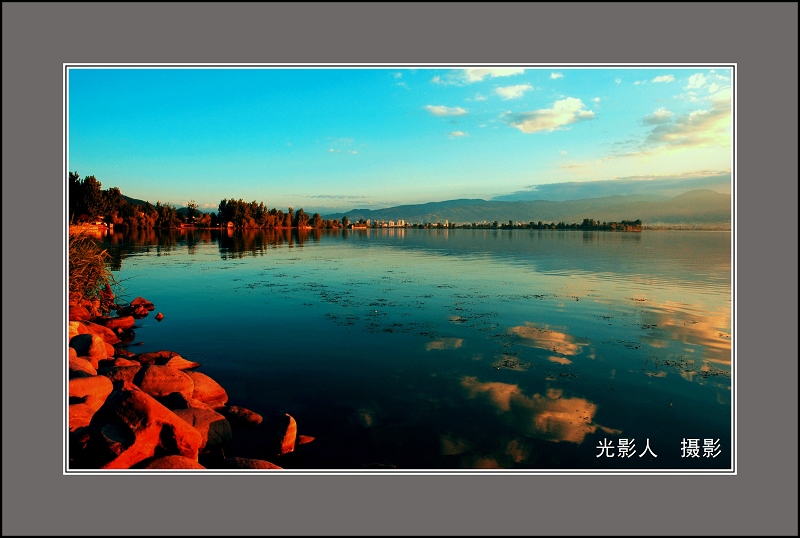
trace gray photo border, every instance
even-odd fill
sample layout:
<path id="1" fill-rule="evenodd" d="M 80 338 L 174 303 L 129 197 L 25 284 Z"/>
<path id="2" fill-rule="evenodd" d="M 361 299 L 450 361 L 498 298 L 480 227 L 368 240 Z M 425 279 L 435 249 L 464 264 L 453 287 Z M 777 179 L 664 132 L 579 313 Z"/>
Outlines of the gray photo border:
<path id="1" fill-rule="evenodd" d="M 29 4 L 3 3 L 3 388 L 3 535 L 206 534 L 398 535 L 669 534 L 797 535 L 797 4 L 483 4 L 293 4 L 271 3 L 247 4 Z M 737 476 L 93 476 L 63 476 L 62 437 L 63 374 L 56 365 L 62 358 L 63 257 L 57 261 L 48 248 L 62 248 L 63 216 L 62 68 L 65 63 L 461 63 L 734 63 L 738 65 L 737 162 L 737 229 L 735 318 L 738 443 Z"/>

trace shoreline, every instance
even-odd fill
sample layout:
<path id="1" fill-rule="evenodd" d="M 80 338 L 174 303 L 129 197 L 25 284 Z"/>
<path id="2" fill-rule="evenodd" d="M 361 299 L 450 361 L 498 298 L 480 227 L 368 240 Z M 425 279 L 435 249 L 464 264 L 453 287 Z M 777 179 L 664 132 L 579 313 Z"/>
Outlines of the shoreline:
<path id="1" fill-rule="evenodd" d="M 230 402 L 226 390 L 202 371 L 202 364 L 184 359 L 178 352 L 164 350 L 135 354 L 126 349 L 135 337 L 136 322 L 155 310 L 155 305 L 140 296 L 126 305 L 117 305 L 113 316 L 99 312 L 99 300 L 80 299 L 74 296 L 70 299 L 67 325 L 68 431 L 68 470 L 96 469 L 101 470 L 133 469 L 142 470 L 211 469 L 282 470 L 275 462 L 298 447 L 313 441 L 313 437 L 299 434 L 295 418 L 285 412 L 266 417 Z M 233 436 L 244 430 L 252 431 L 260 444 L 248 449 L 259 454 L 259 458 L 239 457 L 232 452 Z M 154 318 L 161 323 L 165 316 L 159 311 Z"/>

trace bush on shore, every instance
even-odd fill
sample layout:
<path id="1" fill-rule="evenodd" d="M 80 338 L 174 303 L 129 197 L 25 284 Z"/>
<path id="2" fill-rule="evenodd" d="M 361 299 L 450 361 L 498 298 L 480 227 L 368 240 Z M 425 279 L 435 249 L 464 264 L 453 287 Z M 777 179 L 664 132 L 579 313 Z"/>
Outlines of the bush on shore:
<path id="1" fill-rule="evenodd" d="M 90 303 L 96 307 L 98 314 L 108 312 L 114 308 L 114 298 L 111 288 L 115 281 L 108 262 L 110 257 L 109 253 L 100 246 L 86 227 L 76 226 L 70 226 L 69 233 L 68 267 L 69 275 L 69 305 L 85 304 Z"/>

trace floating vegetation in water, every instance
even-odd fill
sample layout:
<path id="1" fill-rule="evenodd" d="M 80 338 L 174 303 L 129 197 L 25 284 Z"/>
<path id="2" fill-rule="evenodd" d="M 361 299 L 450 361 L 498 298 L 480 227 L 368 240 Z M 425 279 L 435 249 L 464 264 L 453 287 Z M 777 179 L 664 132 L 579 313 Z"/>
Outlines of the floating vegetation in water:
<path id="1" fill-rule="evenodd" d="M 497 370 L 502 369 L 508 369 L 518 371 L 524 371 L 528 370 L 532 365 L 528 362 L 521 362 L 516 356 L 505 355 L 498 360 L 493 363 L 492 367 Z"/>

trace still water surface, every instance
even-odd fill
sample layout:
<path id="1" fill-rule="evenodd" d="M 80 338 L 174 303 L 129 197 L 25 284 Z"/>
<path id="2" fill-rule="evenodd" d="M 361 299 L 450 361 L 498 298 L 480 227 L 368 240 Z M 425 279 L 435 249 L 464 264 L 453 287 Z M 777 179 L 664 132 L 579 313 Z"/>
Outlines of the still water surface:
<path id="1" fill-rule="evenodd" d="M 142 295 L 166 316 L 160 324 L 150 316 L 137 322 L 134 352 L 172 350 L 203 365 L 199 369 L 225 386 L 231 402 L 266 415 L 284 411 L 297 419 L 299 433 L 316 439 L 280 459 L 265 457 L 244 433 L 234 432 L 236 455 L 267 458 L 287 469 L 358 469 L 373 465 L 395 466 L 399 469 L 727 469 L 731 467 L 732 377 L 731 232 L 647 231 L 640 233 L 537 230 L 393 230 L 340 232 L 204 231 L 136 232 L 105 237 L 127 299 Z M 680 443 L 696 439 L 698 451 Z"/>

